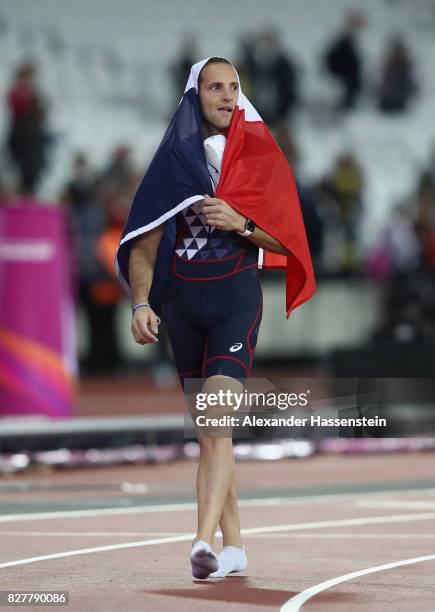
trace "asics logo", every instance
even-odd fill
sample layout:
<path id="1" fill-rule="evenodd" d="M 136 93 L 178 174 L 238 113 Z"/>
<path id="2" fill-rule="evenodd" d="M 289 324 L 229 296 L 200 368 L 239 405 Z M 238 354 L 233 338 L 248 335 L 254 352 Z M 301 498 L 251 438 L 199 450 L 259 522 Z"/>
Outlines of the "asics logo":
<path id="1" fill-rule="evenodd" d="M 243 344 L 241 343 L 237 343 L 230 347 L 230 352 L 236 352 L 240 350 L 242 348 Z"/>

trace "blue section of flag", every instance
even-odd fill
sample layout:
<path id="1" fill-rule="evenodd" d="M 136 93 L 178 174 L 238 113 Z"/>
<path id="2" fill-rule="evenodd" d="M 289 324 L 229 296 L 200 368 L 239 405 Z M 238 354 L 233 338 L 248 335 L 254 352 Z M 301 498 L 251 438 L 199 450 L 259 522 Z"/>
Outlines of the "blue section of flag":
<path id="1" fill-rule="evenodd" d="M 128 261 L 132 240 L 138 235 L 156 227 L 165 221 L 165 231 L 158 251 L 154 273 L 154 279 L 149 298 L 152 306 L 157 309 L 165 286 L 176 235 L 175 213 L 183 208 L 182 203 L 190 198 L 203 195 L 210 192 L 211 187 L 203 143 L 200 109 L 197 92 L 193 88 L 186 92 L 135 195 L 133 202 L 122 236 L 117 255 L 119 272 L 128 285 Z"/>

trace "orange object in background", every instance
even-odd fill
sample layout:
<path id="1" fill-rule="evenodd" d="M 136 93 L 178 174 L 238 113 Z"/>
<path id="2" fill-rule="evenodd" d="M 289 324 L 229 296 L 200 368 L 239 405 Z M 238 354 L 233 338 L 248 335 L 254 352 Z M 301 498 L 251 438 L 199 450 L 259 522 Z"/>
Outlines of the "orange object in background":
<path id="1" fill-rule="evenodd" d="M 101 304 L 115 304 L 119 302 L 123 294 L 123 291 L 116 278 L 114 270 L 114 261 L 121 234 L 121 227 L 117 224 L 108 226 L 96 241 L 95 249 L 97 258 L 103 266 L 108 275 L 107 279 L 95 282 L 91 289 L 91 294 L 94 302 Z"/>

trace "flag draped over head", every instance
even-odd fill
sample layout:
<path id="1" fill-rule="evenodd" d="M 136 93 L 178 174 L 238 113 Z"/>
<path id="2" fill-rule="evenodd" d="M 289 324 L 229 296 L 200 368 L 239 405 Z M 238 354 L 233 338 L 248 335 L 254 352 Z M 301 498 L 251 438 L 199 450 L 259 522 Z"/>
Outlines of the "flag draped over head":
<path id="1" fill-rule="evenodd" d="M 252 219 L 256 225 L 275 238 L 291 253 L 288 257 L 259 249 L 259 268 L 282 268 L 286 270 L 286 315 L 311 297 L 315 291 L 315 280 L 299 201 L 294 178 L 287 160 L 259 115 L 239 88 L 238 98 L 229 129 L 216 196 L 243 215 Z M 202 121 L 198 95 L 198 76 L 208 59 L 195 64 L 191 70 L 184 94 L 156 153 L 135 195 L 128 219 L 122 235 L 116 259 L 117 275 L 125 289 L 129 292 L 128 264 L 130 248 L 134 238 L 165 223 L 164 233 L 158 250 L 150 298 L 151 305 L 158 310 L 169 268 L 176 236 L 175 215 L 211 191 L 203 140 Z"/>

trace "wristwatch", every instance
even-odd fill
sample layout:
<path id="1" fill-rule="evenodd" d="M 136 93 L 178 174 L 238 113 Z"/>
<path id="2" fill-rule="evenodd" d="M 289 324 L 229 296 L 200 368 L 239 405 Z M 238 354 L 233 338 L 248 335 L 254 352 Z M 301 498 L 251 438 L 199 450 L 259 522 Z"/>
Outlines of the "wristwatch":
<path id="1" fill-rule="evenodd" d="M 236 232 L 240 235 L 245 237 L 248 236 L 253 233 L 256 227 L 255 223 L 249 218 L 247 218 L 245 224 L 245 228 L 243 232 Z"/>

